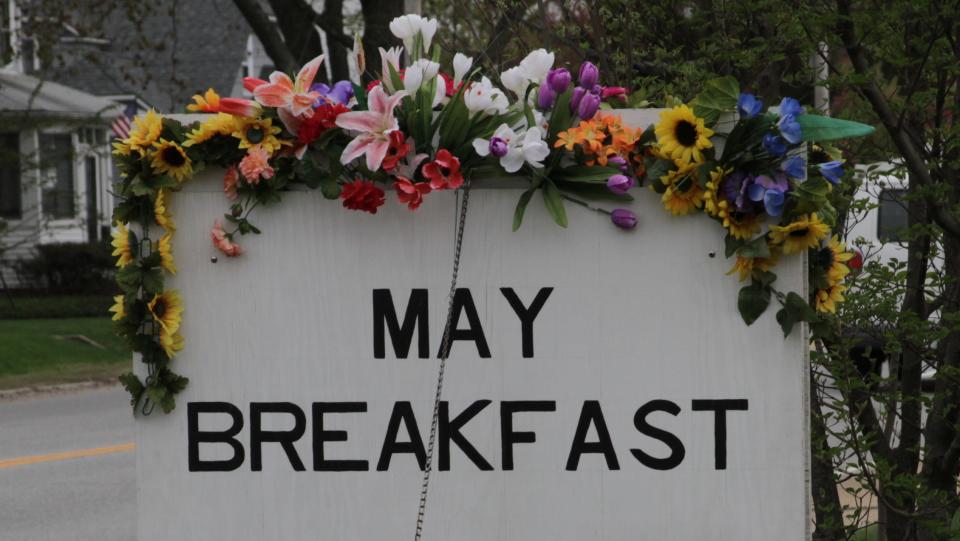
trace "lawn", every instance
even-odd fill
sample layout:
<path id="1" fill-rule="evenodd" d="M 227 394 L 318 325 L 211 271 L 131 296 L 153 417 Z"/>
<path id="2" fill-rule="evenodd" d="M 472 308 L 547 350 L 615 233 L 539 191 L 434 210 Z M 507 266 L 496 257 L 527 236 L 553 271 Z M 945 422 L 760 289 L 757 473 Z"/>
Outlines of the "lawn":
<path id="1" fill-rule="evenodd" d="M 114 335 L 111 319 L 103 317 L 84 318 L 0 320 L 0 389 L 49 384 L 95 380 L 114 380 L 116 376 L 130 368 L 130 354 L 123 341 Z"/>

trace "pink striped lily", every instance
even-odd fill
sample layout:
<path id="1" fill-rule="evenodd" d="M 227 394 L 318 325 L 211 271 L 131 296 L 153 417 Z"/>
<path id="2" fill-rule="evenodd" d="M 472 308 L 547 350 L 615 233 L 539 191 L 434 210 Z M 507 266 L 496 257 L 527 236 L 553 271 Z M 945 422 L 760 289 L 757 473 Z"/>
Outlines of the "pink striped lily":
<path id="1" fill-rule="evenodd" d="M 360 132 L 346 147 L 341 156 L 341 164 L 347 164 L 362 155 L 366 155 L 366 166 L 371 171 L 376 171 L 380 167 L 389 147 L 389 134 L 398 129 L 398 122 L 392 113 L 401 100 L 407 95 L 405 91 L 399 91 L 390 96 L 384 91 L 382 85 L 377 85 L 368 95 L 369 110 L 346 112 L 339 115 L 336 120 L 337 127 Z"/>
<path id="2" fill-rule="evenodd" d="M 250 81 L 255 100 L 264 106 L 274 107 L 281 111 L 285 111 L 294 117 L 311 116 L 313 112 L 313 105 L 320 96 L 318 92 L 309 90 L 325 56 L 319 55 L 302 67 L 296 77 L 295 81 L 283 72 L 275 71 L 270 75 L 268 83 L 257 80 Z M 249 89 L 247 81 L 243 85 Z"/>

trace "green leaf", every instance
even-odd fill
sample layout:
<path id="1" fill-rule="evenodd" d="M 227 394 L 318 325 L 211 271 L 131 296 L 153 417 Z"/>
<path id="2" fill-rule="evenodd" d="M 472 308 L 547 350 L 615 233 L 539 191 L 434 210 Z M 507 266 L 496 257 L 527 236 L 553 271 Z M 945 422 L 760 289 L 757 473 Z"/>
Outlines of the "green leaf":
<path id="1" fill-rule="evenodd" d="M 555 141 L 557 134 L 570 128 L 574 116 L 570 110 L 569 105 L 572 95 L 572 88 L 566 91 L 558 97 L 555 103 L 548 127 L 548 134 L 547 141 Z"/>
<path id="2" fill-rule="evenodd" d="M 760 236 L 752 240 L 741 245 L 739 249 L 735 252 L 739 255 L 743 257 L 758 258 L 765 258 L 770 257 L 770 250 L 765 236 Z"/>
<path id="3" fill-rule="evenodd" d="M 609 177 L 620 173 L 620 170 L 613 167 L 576 165 L 560 169 L 551 175 L 557 180 L 569 182 L 592 183 L 606 183 Z"/>
<path id="4" fill-rule="evenodd" d="M 647 168 L 645 175 L 648 180 L 652 183 L 659 183 L 661 177 L 667 175 L 673 166 L 672 161 L 664 160 L 654 160 L 654 163 Z"/>
<path id="5" fill-rule="evenodd" d="M 875 128 L 869 125 L 847 120 L 833 118 L 819 115 L 805 114 L 796 117 L 802 129 L 802 140 L 810 142 L 823 142 L 867 136 L 874 132 Z"/>
<path id="6" fill-rule="evenodd" d="M 742 318 L 747 325 L 750 325 L 760 317 L 767 308 L 770 302 L 771 292 L 769 287 L 765 287 L 760 283 L 755 281 L 750 285 L 746 286 L 741 289 L 738 296 L 738 309 Z"/>
<path id="7" fill-rule="evenodd" d="M 704 119 L 706 125 L 713 125 L 719 118 L 722 113 L 731 111 L 735 109 L 739 99 L 740 89 L 738 81 L 732 75 L 710 80 L 706 82 L 703 89 L 690 103 L 696 115 Z"/>
<path id="8" fill-rule="evenodd" d="M 567 227 L 568 223 L 567 217 L 562 199 L 562 195 L 552 180 L 546 178 L 543 187 L 543 195 L 546 207 L 548 211 L 556 223 L 562 227 Z"/>
<path id="9" fill-rule="evenodd" d="M 338 199 L 340 197 L 342 189 L 334 177 L 325 177 L 320 182 L 320 187 L 322 195 L 327 199 L 334 200 Z"/>
<path id="10" fill-rule="evenodd" d="M 133 264 L 129 264 L 117 271 L 115 279 L 118 285 L 124 293 L 134 293 L 139 289 L 142 276 L 142 269 L 137 265 Z"/>
<path id="11" fill-rule="evenodd" d="M 725 257 L 729 258 L 735 254 L 740 248 L 743 244 L 743 242 L 735 237 L 727 233 L 724 240 L 725 246 Z"/>
<path id="12" fill-rule="evenodd" d="M 785 338 L 790 334 L 795 324 L 803 321 L 812 322 L 816 320 L 816 311 L 801 296 L 794 292 L 790 292 L 786 297 L 782 308 L 777 313 L 776 318 L 781 327 Z"/>
<path id="13" fill-rule="evenodd" d="M 164 283 L 164 277 L 161 269 L 153 269 L 148 271 L 144 271 L 142 275 L 142 284 L 145 291 L 151 294 L 158 294 L 163 291 Z"/>
<path id="14" fill-rule="evenodd" d="M 796 185 L 796 192 L 798 196 L 813 199 L 825 198 L 831 190 L 831 186 L 829 182 L 821 177 L 814 177 Z"/>
<path id="15" fill-rule="evenodd" d="M 131 407 L 136 409 L 143 395 L 145 388 L 142 382 L 136 375 L 130 372 L 119 375 L 119 380 L 123 386 L 131 395 Z"/>
<path id="16" fill-rule="evenodd" d="M 816 210 L 817 215 L 820 219 L 823 222 L 832 228 L 836 225 L 837 215 L 837 211 L 829 201 L 823 201 L 822 206 Z"/>
<path id="17" fill-rule="evenodd" d="M 515 211 L 513 221 L 513 230 L 514 232 L 518 230 L 522 224 L 523 217 L 527 206 L 536 188 L 531 188 L 524 192 L 519 199 Z"/>

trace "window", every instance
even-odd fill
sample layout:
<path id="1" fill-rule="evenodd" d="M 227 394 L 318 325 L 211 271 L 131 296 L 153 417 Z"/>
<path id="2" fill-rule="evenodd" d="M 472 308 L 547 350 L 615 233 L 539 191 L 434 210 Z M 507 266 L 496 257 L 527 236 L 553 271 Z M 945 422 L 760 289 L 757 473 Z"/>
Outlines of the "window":
<path id="1" fill-rule="evenodd" d="M 76 217 L 75 202 L 73 145 L 70 134 L 45 134 L 41 133 L 39 137 L 41 171 L 44 179 L 44 188 L 42 192 L 42 204 L 44 217 L 54 219 L 69 219 Z"/>
<path id="2" fill-rule="evenodd" d="M 907 203 L 904 199 L 908 191 L 901 189 L 886 189 L 880 192 L 879 201 L 877 235 L 881 242 L 901 242 L 906 240 L 906 230 L 908 223 Z"/>
<path id="3" fill-rule="evenodd" d="M 13 219 L 20 219 L 22 215 L 22 192 L 20 176 L 20 160 L 19 133 L 0 133 L 0 218 Z"/>

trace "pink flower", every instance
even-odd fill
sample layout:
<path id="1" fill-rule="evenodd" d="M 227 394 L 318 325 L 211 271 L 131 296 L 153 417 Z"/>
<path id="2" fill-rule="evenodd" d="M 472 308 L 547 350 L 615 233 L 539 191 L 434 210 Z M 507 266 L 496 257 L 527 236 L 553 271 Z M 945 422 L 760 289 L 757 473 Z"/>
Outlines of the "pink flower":
<path id="1" fill-rule="evenodd" d="M 240 255 L 243 251 L 242 247 L 238 244 L 232 242 L 231 236 L 224 231 L 219 220 L 216 220 L 214 226 L 211 231 L 211 238 L 214 246 L 229 257 L 235 257 Z"/>
<path id="2" fill-rule="evenodd" d="M 324 59 L 323 55 L 319 55 L 302 67 L 295 81 L 283 72 L 275 71 L 269 76 L 269 83 L 262 83 L 258 80 L 244 81 L 244 85 L 249 90 L 252 86 L 252 91 L 257 102 L 268 107 L 274 107 L 296 117 L 304 116 L 308 117 L 312 115 L 313 105 L 320 96 L 319 92 L 310 90 L 318 70 Z"/>
<path id="3" fill-rule="evenodd" d="M 243 86 L 245 90 L 252 93 L 256 88 L 269 82 L 258 78 L 252 77 L 243 77 Z"/>
<path id="4" fill-rule="evenodd" d="M 238 98 L 221 98 L 217 111 L 237 116 L 250 117 L 256 117 L 260 115 L 261 109 L 259 104 L 250 100 Z"/>
<path id="5" fill-rule="evenodd" d="M 238 198 L 237 185 L 239 177 L 239 173 L 236 167 L 229 167 L 225 172 L 223 180 L 224 184 L 223 191 L 228 200 L 235 200 Z"/>
<path id="6" fill-rule="evenodd" d="M 257 184 L 261 178 L 266 179 L 272 178 L 274 174 L 274 169 L 268 164 L 270 155 L 266 150 L 259 146 L 249 148 L 246 156 L 242 159 L 239 165 L 240 171 L 248 182 L 252 184 Z"/>
<path id="7" fill-rule="evenodd" d="M 366 155 L 366 166 L 371 172 L 379 169 L 390 145 L 390 133 L 398 129 L 398 121 L 393 115 L 394 110 L 402 98 L 406 96 L 406 92 L 400 91 L 388 97 L 381 85 L 374 88 L 368 95 L 369 111 L 353 111 L 340 114 L 336 119 L 336 123 L 339 127 L 360 132 L 346 147 L 341 156 L 341 164 L 347 164 L 362 155 Z"/>

